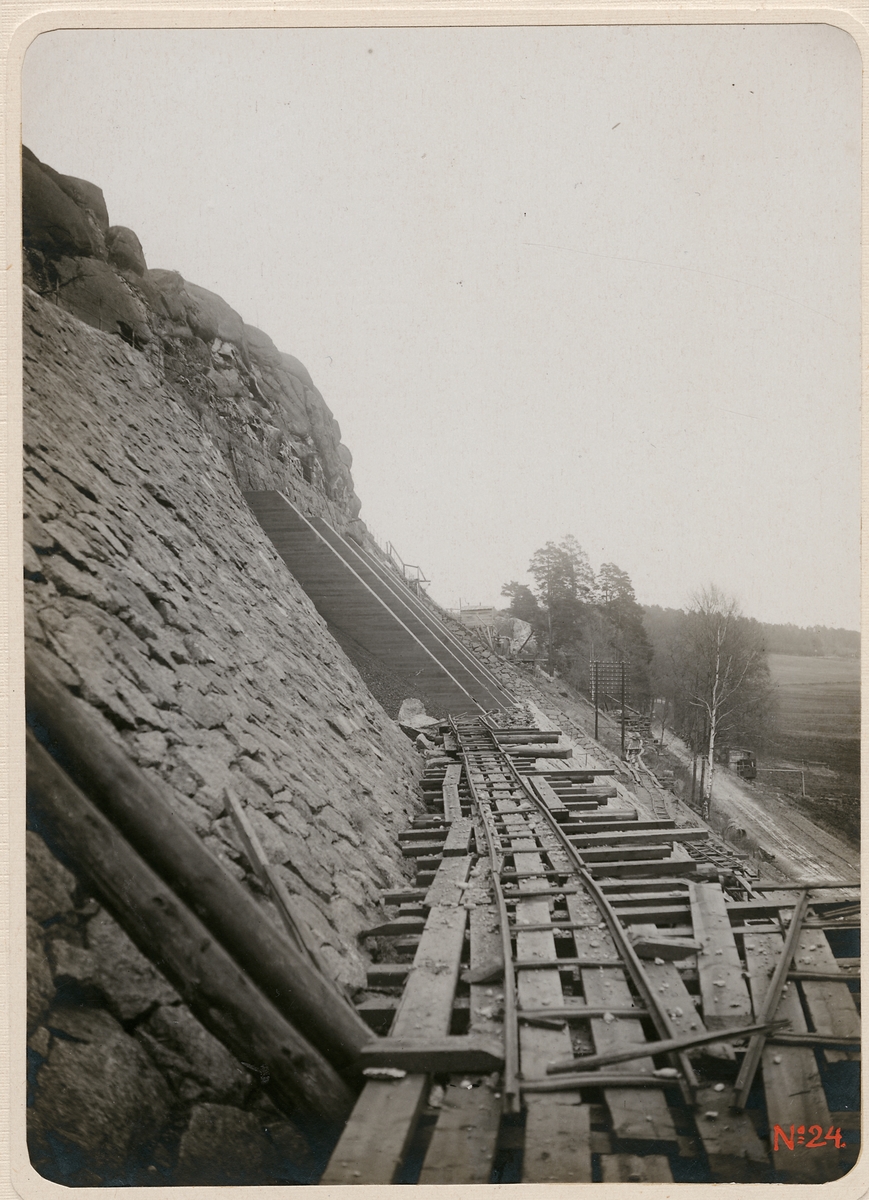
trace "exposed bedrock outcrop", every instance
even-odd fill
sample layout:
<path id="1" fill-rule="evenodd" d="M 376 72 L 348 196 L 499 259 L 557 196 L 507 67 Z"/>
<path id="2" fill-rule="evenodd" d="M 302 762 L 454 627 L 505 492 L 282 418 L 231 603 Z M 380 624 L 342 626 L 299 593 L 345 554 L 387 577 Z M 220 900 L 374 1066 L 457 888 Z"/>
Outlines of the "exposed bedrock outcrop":
<path id="1" fill-rule="evenodd" d="M 136 234 L 123 226 L 111 226 L 101 190 L 93 184 L 57 173 L 25 149 L 23 160 L 23 219 L 26 285 L 98 330 L 117 335 L 136 348 L 165 381 L 181 385 L 179 389 L 227 460 L 242 490 L 278 489 L 300 500 L 310 511 L 326 514 L 339 529 L 364 535 L 350 469 L 352 455 L 341 443 L 340 427 L 304 366 L 292 355 L 280 352 L 266 333 L 247 324 L 221 297 L 184 279 L 176 271 L 147 269 L 145 254 Z"/>
<path id="2" fill-rule="evenodd" d="M 239 798 L 335 980 L 350 990 L 364 984 L 366 961 L 356 934 L 379 919 L 378 893 L 408 878 L 394 838 L 415 809 L 418 762 L 408 741 L 377 703 L 247 508 L 241 489 L 279 488 L 347 530 L 356 516 L 348 460 L 333 419 L 304 368 L 210 293 L 169 272 L 148 272 L 135 234 L 110 224 L 97 187 L 55 174 L 28 157 L 26 222 L 29 285 L 24 299 L 25 593 L 27 651 L 86 705 L 92 721 L 131 757 L 228 872 L 250 889 L 268 920 L 278 918 L 251 871 L 226 806 L 227 789 Z M 317 1135 L 301 1113 L 278 1112 L 266 1094 L 259 1063 L 241 1064 L 196 1021 L 169 984 L 33 830 L 28 844 L 30 1132 L 33 1161 L 42 1174 L 65 1184 L 307 1182 L 316 1179 Z"/>

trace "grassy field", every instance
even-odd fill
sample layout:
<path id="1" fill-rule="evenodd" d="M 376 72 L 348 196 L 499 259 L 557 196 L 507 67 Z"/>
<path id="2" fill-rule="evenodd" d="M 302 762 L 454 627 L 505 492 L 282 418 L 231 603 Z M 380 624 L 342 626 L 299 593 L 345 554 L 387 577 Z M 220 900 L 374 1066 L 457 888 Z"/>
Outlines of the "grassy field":
<path id="1" fill-rule="evenodd" d="M 768 659 L 778 710 L 775 726 L 758 758 L 758 766 L 799 765 L 803 761 L 826 764 L 827 770 L 810 770 L 805 781 L 810 799 L 801 803 L 801 807 L 824 824 L 854 835 L 858 825 L 860 743 L 860 662 L 856 659 L 797 656 L 770 654 Z M 766 776 L 790 792 L 799 791 L 799 776 Z"/>

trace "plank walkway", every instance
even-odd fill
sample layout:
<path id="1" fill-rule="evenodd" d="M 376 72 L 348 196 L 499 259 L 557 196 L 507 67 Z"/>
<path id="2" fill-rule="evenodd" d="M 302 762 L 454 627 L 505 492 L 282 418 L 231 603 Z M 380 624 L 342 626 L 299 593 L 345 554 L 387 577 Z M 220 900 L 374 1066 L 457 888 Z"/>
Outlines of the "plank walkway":
<path id="1" fill-rule="evenodd" d="M 396 952 L 414 959 L 372 965 L 361 1010 L 384 1036 L 361 1052 L 361 1062 L 407 1065 L 403 1078 L 367 1082 L 321 1181 L 325 1183 L 667 1183 L 686 1177 L 711 1182 L 823 1182 L 838 1179 L 854 1162 L 854 1149 L 837 1148 L 832 1139 L 806 1147 L 807 1130 L 823 1123 L 823 1134 L 850 1118 L 829 1108 L 827 1071 L 856 1069 L 856 1050 L 828 1042 L 832 1038 L 855 1039 L 860 1023 L 854 996 L 817 918 L 802 930 L 777 1016 L 808 1043 L 767 1040 L 749 1110 L 736 1111 L 734 1081 L 748 1039 L 739 1029 L 755 1023 L 795 897 L 726 890 L 703 875 L 701 854 L 706 831 L 680 827 L 671 816 L 649 817 L 617 797 L 572 798 L 568 791 L 594 786 L 595 772 L 546 767 L 527 777 L 504 750 L 557 745 L 517 722 L 494 739 L 480 720 L 461 716 L 449 736 L 461 752 L 461 763 L 434 759 L 422 783 L 429 813 L 399 837 L 417 881 L 383 896 L 395 910 L 365 934 L 390 938 Z M 725 1034 L 727 1040 L 701 1045 L 682 1058 L 643 1051 L 666 1036 L 694 1038 L 708 1030 Z M 521 1113 L 506 1106 L 511 1029 L 515 1029 Z M 506 964 L 497 897 L 501 892 L 512 953 Z M 606 920 L 586 881 L 592 877 L 609 901 Z M 638 1057 L 611 1061 L 633 1045 Z M 562 1074 L 548 1071 L 558 1061 L 570 1065 Z M 516 1025 L 505 1021 L 515 1004 Z"/>

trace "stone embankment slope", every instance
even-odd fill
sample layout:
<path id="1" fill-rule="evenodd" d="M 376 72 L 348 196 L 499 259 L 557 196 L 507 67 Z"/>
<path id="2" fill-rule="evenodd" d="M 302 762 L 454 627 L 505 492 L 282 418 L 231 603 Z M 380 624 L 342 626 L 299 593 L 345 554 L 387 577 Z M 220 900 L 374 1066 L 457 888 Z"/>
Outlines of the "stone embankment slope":
<path id="1" fill-rule="evenodd" d="M 366 964 L 355 935 L 376 918 L 379 891 L 406 879 L 395 837 L 416 807 L 417 755 L 371 694 L 244 504 L 245 488 L 277 487 L 346 531 L 365 536 L 337 427 L 302 367 L 241 321 L 222 301 L 172 275 L 146 271 L 135 234 L 109 226 L 98 188 L 60 176 L 26 158 L 25 226 L 28 265 L 24 312 L 26 652 L 79 699 L 94 726 L 119 744 L 220 862 L 256 896 L 266 919 L 278 920 L 253 876 L 226 808 L 227 789 L 240 800 L 336 981 L 350 990 L 364 982 Z M 28 832 L 30 1137 L 33 1163 L 47 1177 L 70 1185 L 296 1182 L 316 1177 L 316 1144 L 270 1102 L 258 1064 L 239 1064 L 192 1016 L 179 997 L 32 829 Z"/>

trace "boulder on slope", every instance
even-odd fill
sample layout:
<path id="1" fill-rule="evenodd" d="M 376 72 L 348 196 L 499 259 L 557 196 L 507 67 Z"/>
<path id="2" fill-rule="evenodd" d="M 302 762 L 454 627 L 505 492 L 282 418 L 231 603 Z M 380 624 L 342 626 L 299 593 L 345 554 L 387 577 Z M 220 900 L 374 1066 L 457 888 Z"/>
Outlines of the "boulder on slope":
<path id="1" fill-rule="evenodd" d="M 83 210 L 59 185 L 34 157 L 25 156 L 22 160 L 22 214 L 24 242 L 27 247 L 38 250 L 49 259 L 62 255 L 87 256 L 99 255 L 102 248 L 96 235 L 91 228 Z"/>
<path id="2" fill-rule="evenodd" d="M 131 229 L 121 226 L 112 226 L 106 232 L 106 245 L 110 263 L 121 270 L 129 271 L 138 276 L 142 276 L 148 271 L 142 247 L 138 237 Z"/>
<path id="3" fill-rule="evenodd" d="M 152 336 L 145 307 L 135 295 L 130 287 L 109 264 L 99 259 L 82 257 L 72 258 L 63 256 L 56 263 L 59 279 L 57 294 L 58 304 L 92 327 L 121 336 L 130 343 L 142 345 L 150 341 Z"/>

